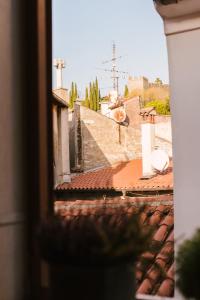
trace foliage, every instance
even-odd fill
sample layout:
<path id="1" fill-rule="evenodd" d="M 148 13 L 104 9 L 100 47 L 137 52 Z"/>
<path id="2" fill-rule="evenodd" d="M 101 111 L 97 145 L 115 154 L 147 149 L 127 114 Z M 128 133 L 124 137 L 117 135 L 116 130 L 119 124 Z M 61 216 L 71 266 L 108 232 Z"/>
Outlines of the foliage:
<path id="1" fill-rule="evenodd" d="M 76 100 L 78 97 L 77 84 L 73 82 L 71 84 L 71 89 L 69 95 L 69 106 L 72 110 L 74 108 L 74 104 Z"/>
<path id="2" fill-rule="evenodd" d="M 129 86 L 125 85 L 124 96 L 126 99 L 129 95 L 129 92 L 128 87 Z"/>
<path id="3" fill-rule="evenodd" d="M 155 81 L 156 84 L 160 85 L 164 84 L 163 83 L 161 79 L 157 77 Z"/>
<path id="4" fill-rule="evenodd" d="M 187 298 L 191 298 L 200 299 L 200 287 L 199 283 L 200 273 L 200 229 L 198 229 L 192 238 L 189 240 L 184 241 L 182 245 L 180 246 L 178 251 L 176 263 L 177 269 L 177 274 L 178 278 L 177 281 L 177 285 L 180 290 L 185 297 Z"/>
<path id="5" fill-rule="evenodd" d="M 164 115 L 170 115 L 170 107 L 169 98 L 164 99 L 166 100 L 160 101 L 162 100 L 157 100 L 151 101 L 147 103 L 146 103 L 145 107 L 155 107 L 155 109 L 157 113 L 157 114 Z"/>
<path id="6" fill-rule="evenodd" d="M 141 226 L 139 219 L 139 213 L 127 213 L 127 209 L 120 207 L 122 208 L 115 208 L 112 214 L 105 208 L 98 211 L 93 214 L 84 215 L 80 214 L 75 216 L 71 215 L 65 219 L 63 217 L 55 216 L 45 221 L 40 228 L 39 237 L 39 242 L 42 256 L 47 262 L 54 263 L 72 265 L 86 265 L 84 266 L 111 265 L 121 263 L 132 262 L 134 263 L 140 254 L 146 250 L 152 234 L 148 226 Z"/>
<path id="7" fill-rule="evenodd" d="M 87 86 L 85 94 L 85 99 L 82 104 L 87 107 L 95 111 L 98 111 L 100 109 L 100 105 L 101 97 L 98 82 L 97 77 L 95 81 L 96 82 L 90 82 L 89 87 L 89 91 Z"/>

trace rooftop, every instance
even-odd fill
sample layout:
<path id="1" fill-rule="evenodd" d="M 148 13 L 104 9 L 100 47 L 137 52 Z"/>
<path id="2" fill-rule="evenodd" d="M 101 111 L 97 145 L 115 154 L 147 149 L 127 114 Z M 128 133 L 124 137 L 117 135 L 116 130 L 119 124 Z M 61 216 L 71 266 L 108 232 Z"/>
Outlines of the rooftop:
<path id="1" fill-rule="evenodd" d="M 146 204 L 140 212 L 141 224 L 147 224 L 153 228 L 153 237 L 151 242 L 150 249 L 154 249 L 142 254 L 142 255 L 136 265 L 136 289 L 138 294 L 144 294 L 168 297 L 172 297 L 174 293 L 174 242 L 173 227 L 174 223 L 173 214 L 173 204 L 171 195 L 163 195 L 161 196 L 135 198 L 123 200 L 119 197 L 119 199 L 113 199 L 109 201 L 105 200 L 91 200 L 63 201 L 55 201 L 55 210 L 65 218 L 77 217 L 79 215 L 86 215 L 95 217 L 97 222 L 100 222 L 105 214 L 111 214 L 113 219 L 115 215 L 115 207 L 122 207 L 127 206 L 127 213 L 132 212 L 138 213 L 139 207 L 146 202 Z"/>
<path id="2" fill-rule="evenodd" d="M 155 191 L 160 190 L 164 191 L 173 189 L 173 179 L 172 164 L 164 173 L 160 174 L 156 174 L 152 177 L 148 179 L 142 179 L 142 159 L 137 159 L 126 162 L 121 162 L 114 165 L 85 173 L 72 177 L 72 181 L 69 183 L 65 183 L 58 185 L 56 189 L 61 191 L 64 190 L 116 190 L 139 191 Z"/>

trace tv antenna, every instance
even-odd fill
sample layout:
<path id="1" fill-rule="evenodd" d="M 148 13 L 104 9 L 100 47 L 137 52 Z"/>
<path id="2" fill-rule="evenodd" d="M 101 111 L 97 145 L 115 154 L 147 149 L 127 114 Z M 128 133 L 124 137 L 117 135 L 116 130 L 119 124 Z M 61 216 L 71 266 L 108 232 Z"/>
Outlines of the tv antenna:
<path id="1" fill-rule="evenodd" d="M 112 65 L 111 69 L 105 69 L 97 68 L 106 72 L 110 72 L 112 73 L 113 85 L 113 90 L 117 92 L 117 96 L 119 93 L 119 74 L 128 74 L 128 72 L 121 71 L 117 69 L 117 65 L 116 62 L 117 60 L 122 58 L 122 56 L 116 57 L 116 46 L 115 42 L 113 42 L 112 49 L 112 59 L 108 60 L 102 62 L 102 64 L 110 63 L 111 61 Z"/>

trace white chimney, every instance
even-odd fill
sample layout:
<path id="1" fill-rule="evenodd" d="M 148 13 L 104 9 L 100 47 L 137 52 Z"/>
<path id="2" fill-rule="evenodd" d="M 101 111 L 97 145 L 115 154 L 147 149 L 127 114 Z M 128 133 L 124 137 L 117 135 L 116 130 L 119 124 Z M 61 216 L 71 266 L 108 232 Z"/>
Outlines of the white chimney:
<path id="1" fill-rule="evenodd" d="M 54 59 L 54 63 L 53 64 L 56 68 L 56 89 L 59 89 L 63 87 L 62 76 L 62 69 L 65 68 L 65 61 L 63 59 L 57 58 L 59 59 Z"/>
<path id="2" fill-rule="evenodd" d="M 155 131 L 154 116 L 150 115 L 145 118 L 143 116 L 143 120 L 146 120 L 141 124 L 142 144 L 142 173 L 143 177 L 151 177 L 153 174 L 154 176 L 154 170 L 151 163 L 151 154 L 154 149 L 155 145 Z"/>

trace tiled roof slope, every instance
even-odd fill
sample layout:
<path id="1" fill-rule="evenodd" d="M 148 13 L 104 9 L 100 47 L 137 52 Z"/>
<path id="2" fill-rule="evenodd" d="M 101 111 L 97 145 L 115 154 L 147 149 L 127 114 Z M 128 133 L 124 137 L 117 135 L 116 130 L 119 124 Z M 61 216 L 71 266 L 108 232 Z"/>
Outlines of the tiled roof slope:
<path id="1" fill-rule="evenodd" d="M 91 171 L 77 176 L 73 177 L 71 183 L 64 183 L 59 185 L 56 189 L 59 190 L 133 190 L 137 191 L 146 190 L 146 191 L 153 190 L 173 190 L 173 178 L 172 167 L 169 167 L 167 171 L 163 174 L 159 174 L 149 179 L 145 180 L 141 179 L 142 175 L 142 159 L 137 159 L 126 162 L 122 162 L 114 165 L 110 167 L 103 168 L 95 171 Z"/>
<path id="2" fill-rule="evenodd" d="M 160 199 L 155 197 L 155 201 L 149 200 L 147 198 L 143 199 L 142 203 L 146 201 L 147 204 L 140 213 L 141 223 L 144 224 L 149 224 L 154 230 L 153 237 L 150 248 L 154 249 L 154 250 L 144 253 L 140 258 L 136 266 L 136 286 L 138 294 L 145 294 L 169 297 L 172 297 L 174 293 L 174 245 L 173 226 L 174 222 L 173 217 L 173 205 L 172 201 L 169 201 L 170 197 L 166 196 L 167 201 L 163 201 L 166 195 L 162 195 Z M 115 207 L 119 207 L 120 204 L 123 207 L 129 204 L 129 208 L 127 208 L 127 213 L 132 212 L 138 213 L 140 200 L 134 201 L 134 197 L 131 201 L 121 200 L 110 201 L 100 200 L 80 200 L 72 202 L 60 201 L 55 202 L 55 210 L 65 218 L 81 215 L 91 215 L 96 218 L 97 222 L 102 220 L 103 214 L 110 214 L 113 216 L 115 212 Z M 102 212 L 98 210 L 102 207 Z M 166 204 L 160 204 L 162 203 L 168 203 Z"/>

